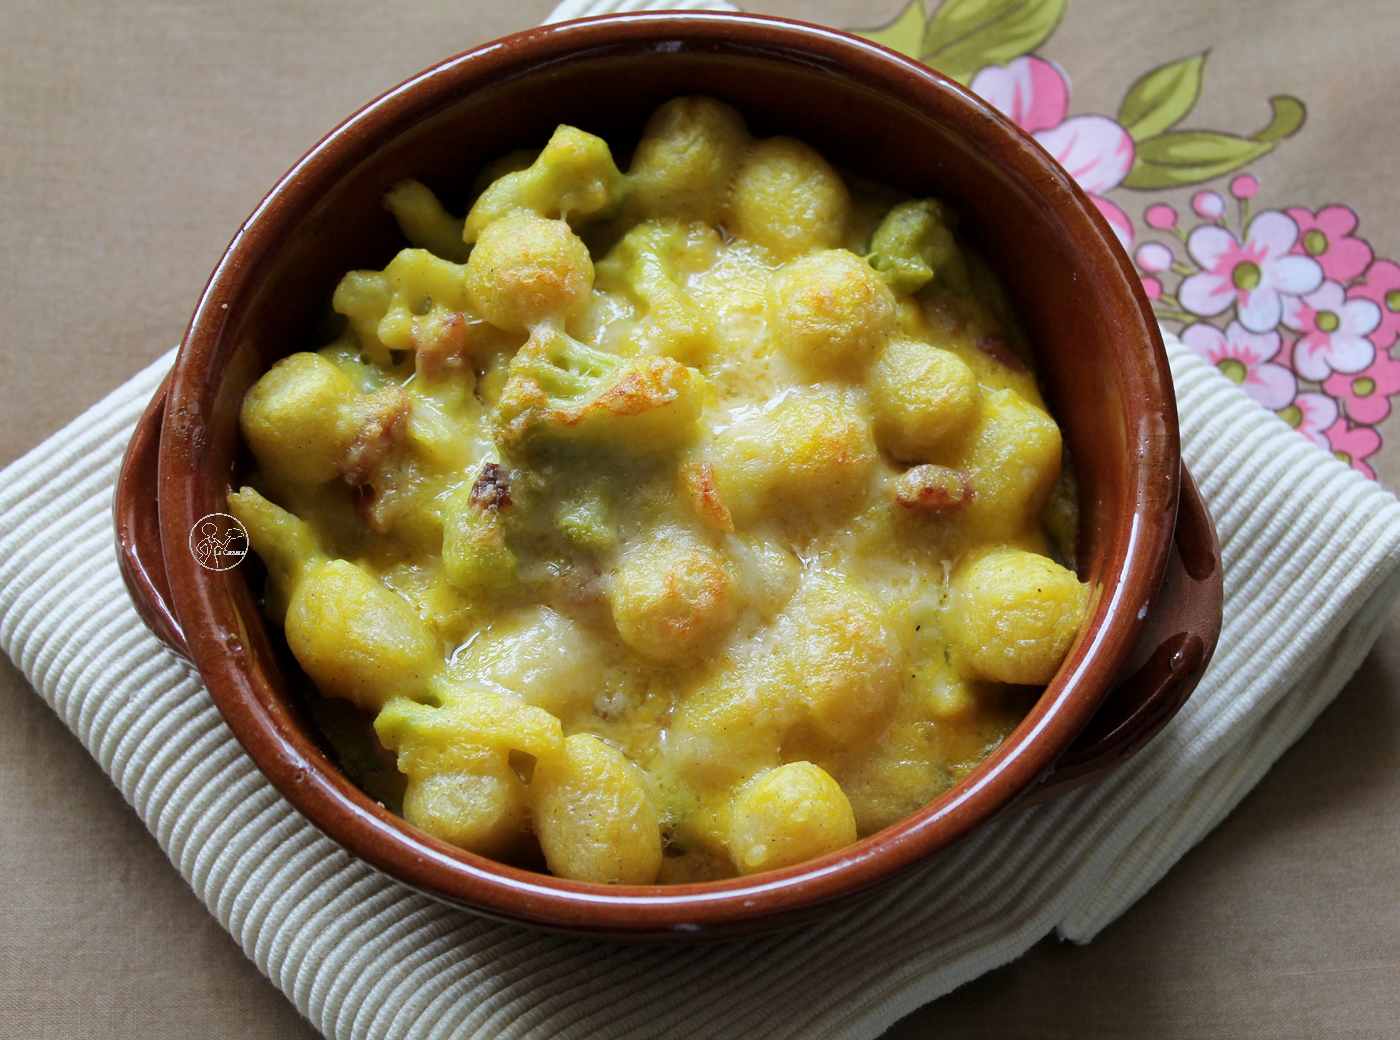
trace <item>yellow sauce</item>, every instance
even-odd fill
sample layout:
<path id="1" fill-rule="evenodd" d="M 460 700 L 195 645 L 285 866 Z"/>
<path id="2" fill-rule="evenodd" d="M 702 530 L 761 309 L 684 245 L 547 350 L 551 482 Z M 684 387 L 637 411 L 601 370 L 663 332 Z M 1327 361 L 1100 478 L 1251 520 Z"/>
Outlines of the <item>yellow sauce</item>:
<path id="1" fill-rule="evenodd" d="M 1057 516 L 1056 551 L 1073 542 L 1059 439 L 987 270 L 958 244 L 943 206 L 848 182 L 811 148 L 791 138 L 752 139 L 735 111 L 707 98 L 679 98 L 655 113 L 625 175 L 599 138 L 562 126 L 540 154 L 505 158 L 465 218 L 452 218 L 422 184 L 399 184 L 385 200 L 412 243 L 382 271 L 349 272 L 334 295 L 345 332 L 326 347 L 282 360 L 249 391 L 240 418 L 258 469 L 229 502 L 268 568 L 267 610 L 322 696 L 317 711 L 334 736 L 372 717 L 377 745 L 342 741 L 349 768 L 415 826 L 466 849 L 605 884 L 703 880 L 784 867 L 836 850 L 917 810 L 966 773 L 1006 736 L 1062 660 L 1082 618 L 1088 590 L 1049 554 L 1044 518 Z"/>

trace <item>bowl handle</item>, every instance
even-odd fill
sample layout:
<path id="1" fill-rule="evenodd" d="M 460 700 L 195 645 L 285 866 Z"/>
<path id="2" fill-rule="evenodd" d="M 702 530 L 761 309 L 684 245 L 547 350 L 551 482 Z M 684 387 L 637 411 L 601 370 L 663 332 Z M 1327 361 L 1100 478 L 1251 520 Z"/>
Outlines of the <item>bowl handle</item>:
<path id="1" fill-rule="evenodd" d="M 1214 652 L 1222 623 L 1223 575 L 1217 532 L 1197 486 L 1183 465 L 1177 522 L 1168 567 L 1143 629 L 1118 680 L 1083 731 L 1047 772 L 1007 809 L 1039 804 L 1087 783 L 1119 766 L 1140 750 L 1169 723 L 1194 690 Z"/>
<path id="2" fill-rule="evenodd" d="M 138 422 L 123 458 L 114 494 L 114 512 L 119 568 L 138 614 L 151 632 L 181 656 L 189 656 L 183 631 L 171 607 L 171 592 L 164 562 L 155 489 L 158 485 L 159 444 L 171 376 L 167 375 Z"/>
<path id="3" fill-rule="evenodd" d="M 1109 772 L 1137 752 L 1170 721 L 1194 689 L 1212 655 L 1220 631 L 1223 589 L 1219 542 L 1207 508 L 1194 481 L 1183 466 L 1178 521 L 1166 573 L 1141 634 L 1118 681 L 1087 726 L 1044 776 L 1008 807 L 1008 811 L 1046 801 Z M 184 634 L 173 612 L 162 549 L 155 495 L 159 442 L 169 382 L 168 376 L 137 424 L 119 473 L 114 503 L 120 570 L 139 615 L 152 632 L 180 655 L 188 657 Z"/>

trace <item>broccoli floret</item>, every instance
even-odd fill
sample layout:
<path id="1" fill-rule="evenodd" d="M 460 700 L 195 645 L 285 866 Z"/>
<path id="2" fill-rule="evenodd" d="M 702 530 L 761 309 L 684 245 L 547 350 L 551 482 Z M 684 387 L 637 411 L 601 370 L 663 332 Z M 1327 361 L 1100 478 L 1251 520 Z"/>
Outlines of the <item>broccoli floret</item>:
<path id="1" fill-rule="evenodd" d="M 431 190 L 416 180 L 409 179 L 397 183 L 384 196 L 383 205 L 391 212 L 405 237 L 413 246 L 427 250 L 441 258 L 459 264 L 465 263 L 470 250 L 469 245 L 462 239 L 464 220 L 449 213 Z"/>
<path id="2" fill-rule="evenodd" d="M 647 221 L 634 226 L 596 266 L 596 283 L 599 287 L 627 293 L 638 302 L 645 316 L 631 336 L 640 353 L 692 359 L 708 352 L 713 332 L 713 320 L 697 305 L 682 285 L 679 271 L 694 230 L 674 221 Z"/>
<path id="3" fill-rule="evenodd" d="M 269 501 L 252 488 L 246 486 L 226 497 L 229 511 L 246 529 L 250 546 L 267 568 L 266 610 L 279 625 L 284 623 L 288 603 L 295 588 L 312 570 L 330 559 L 317 534 L 307 522 Z"/>
<path id="4" fill-rule="evenodd" d="M 543 437 L 604 444 L 636 455 L 670 451 L 690 435 L 701 412 L 704 392 L 703 376 L 670 357 L 620 357 L 582 344 L 554 326 L 541 324 L 509 364 L 509 377 L 496 409 L 497 441 L 509 451 L 531 438 Z"/>
<path id="5" fill-rule="evenodd" d="M 562 751 L 563 736 L 559 720 L 543 709 L 507 695 L 438 676 L 429 685 L 429 695 L 435 704 L 424 704 L 401 698 L 388 702 L 375 719 L 374 728 L 384 746 L 400 756 L 400 767 L 411 773 L 425 773 L 468 766 L 481 746 L 503 751 L 518 750 L 537 757 L 549 757 Z"/>
<path id="6" fill-rule="evenodd" d="M 596 136 L 562 124 L 556 130 L 540 155 L 528 168 L 502 176 L 483 192 L 466 217 L 463 233 L 464 242 L 473 243 L 486 226 L 509 213 L 523 211 L 551 219 L 605 219 L 616 211 L 626 193 L 627 179 L 616 167 L 606 142 Z"/>
<path id="7" fill-rule="evenodd" d="M 867 260 L 897 292 L 909 294 L 915 292 L 936 277 L 957 294 L 966 295 L 969 290 L 967 268 L 952 231 L 956 222 L 954 213 L 936 199 L 918 199 L 898 204 L 887 213 L 873 235 Z"/>
<path id="8" fill-rule="evenodd" d="M 565 334 L 555 333 L 531 339 L 511 363 L 511 377 L 521 376 L 531 379 L 550 397 L 552 407 L 583 402 L 597 391 L 599 383 L 613 375 L 623 363 L 623 358 L 589 346 Z"/>
<path id="9" fill-rule="evenodd" d="M 465 486 L 450 499 L 444 512 L 442 560 L 449 582 L 460 591 L 469 595 L 499 596 L 513 587 L 517 579 L 517 559 L 505 542 L 506 518 L 512 502 L 508 478 L 500 463 L 489 461 L 482 465 L 472 483 Z"/>
<path id="10" fill-rule="evenodd" d="M 601 553 L 613 547 L 617 540 L 617 530 L 610 517 L 609 504 L 601 488 L 596 485 L 586 485 L 578 494 L 562 503 L 555 515 L 555 522 L 560 531 L 571 544 L 588 552 Z"/>
<path id="11" fill-rule="evenodd" d="M 411 248 L 400 251 L 382 271 L 348 271 L 334 291 L 332 309 L 345 316 L 366 359 L 386 369 L 395 363 L 391 351 L 414 351 L 429 337 L 429 330 L 453 313 L 474 319 L 475 313 L 464 284 L 465 268 L 426 249 Z"/>
<path id="12" fill-rule="evenodd" d="M 328 696 L 343 697 L 363 709 L 377 710 L 393 697 L 421 698 L 429 678 L 442 667 L 440 646 L 409 603 L 369 572 L 346 560 L 329 558 L 311 526 L 246 487 L 228 496 L 228 508 L 248 530 L 249 541 L 269 569 L 268 614 L 283 625 L 289 649 L 310 679 Z"/>

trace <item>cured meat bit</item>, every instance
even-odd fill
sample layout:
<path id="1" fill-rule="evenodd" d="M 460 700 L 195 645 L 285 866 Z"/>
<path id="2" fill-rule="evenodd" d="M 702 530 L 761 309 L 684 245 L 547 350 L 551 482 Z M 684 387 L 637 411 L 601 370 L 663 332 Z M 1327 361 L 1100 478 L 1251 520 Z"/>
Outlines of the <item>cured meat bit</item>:
<path id="1" fill-rule="evenodd" d="M 432 316 L 415 323 L 413 334 L 416 374 L 428 381 L 437 381 L 450 374 L 462 372 L 468 368 L 471 343 L 471 333 L 464 315 L 457 312 L 449 312 L 441 316 Z"/>
<path id="2" fill-rule="evenodd" d="M 370 529 L 381 534 L 386 533 L 388 529 L 388 518 L 385 511 L 383 498 L 377 489 L 371 484 L 367 482 L 356 485 L 352 490 L 351 499 L 355 510 Z"/>
<path id="3" fill-rule="evenodd" d="M 1025 373 L 1029 371 L 1026 361 L 1019 355 L 1006 336 L 999 333 L 992 333 L 978 338 L 975 345 L 980 352 L 1005 367 L 1017 372 Z"/>
<path id="4" fill-rule="evenodd" d="M 895 481 L 895 497 L 900 505 L 915 512 L 938 513 L 951 511 L 961 507 L 975 495 L 968 472 L 932 464 L 914 466 Z"/>
<path id="5" fill-rule="evenodd" d="M 491 513 L 497 513 L 502 509 L 510 506 L 512 501 L 507 476 L 502 466 L 496 463 L 488 462 L 483 466 L 481 474 L 473 485 L 469 497 L 470 504 Z"/>
<path id="6" fill-rule="evenodd" d="M 399 386 L 389 386 L 356 400 L 352 406 L 355 433 L 347 450 L 342 470 L 345 481 L 353 487 L 369 482 L 374 471 L 383 462 L 405 424 L 409 408 L 409 397 Z"/>

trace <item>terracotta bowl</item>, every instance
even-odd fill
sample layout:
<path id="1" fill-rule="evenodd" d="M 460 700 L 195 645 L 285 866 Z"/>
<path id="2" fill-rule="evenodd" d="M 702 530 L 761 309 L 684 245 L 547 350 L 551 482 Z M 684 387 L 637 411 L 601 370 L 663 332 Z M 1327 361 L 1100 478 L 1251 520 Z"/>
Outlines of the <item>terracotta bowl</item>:
<path id="1" fill-rule="evenodd" d="M 824 28 L 750 16 L 710 14 L 636 14 L 535 29 L 453 58 L 394 89 L 349 119 L 307 154 L 270 193 L 235 237 L 198 304 L 166 391 L 154 402 L 129 451 L 117 503 L 125 572 L 136 600 L 155 631 L 195 662 L 232 730 L 273 784 L 323 832 L 379 869 L 426 893 L 500 919 L 593 937 L 684 941 L 755 933 L 795 924 L 838 908 L 905 872 L 1010 808 L 1042 799 L 1101 774 L 1145 744 L 1188 696 L 1212 651 L 1219 626 L 1220 574 L 1215 536 L 1199 496 L 1181 474 L 1173 394 L 1158 328 L 1130 263 L 1086 195 L 1029 137 L 960 86 L 879 46 Z M 220 511 L 245 467 L 235 418 L 243 393 L 274 360 L 311 345 L 337 279 L 349 268 L 382 268 L 403 243 L 380 197 L 397 180 L 415 176 L 450 200 L 489 158 L 544 141 L 561 121 L 601 134 L 624 157 L 657 104 L 681 94 L 711 94 L 739 108 L 758 135 L 795 134 L 840 166 L 912 193 L 947 199 L 960 211 L 965 231 L 999 272 L 1034 345 L 1047 398 L 1066 435 L 1081 488 L 1081 575 L 1092 587 L 1091 614 L 1061 670 L 1022 724 L 979 768 L 921 812 L 840 852 L 782 871 L 729 881 L 677 886 L 610 887 L 569 882 L 491 862 L 434 840 L 383 809 L 346 780 L 290 690 L 278 650 L 281 634 L 266 624 L 244 567 L 216 573 L 198 566 L 188 548 L 190 531 L 203 516 Z"/>

